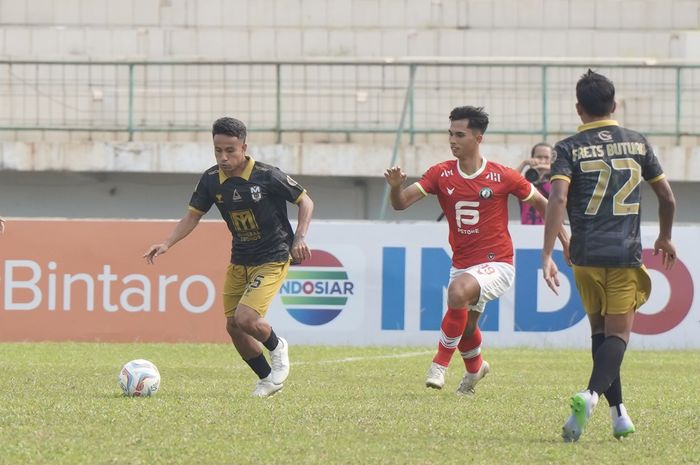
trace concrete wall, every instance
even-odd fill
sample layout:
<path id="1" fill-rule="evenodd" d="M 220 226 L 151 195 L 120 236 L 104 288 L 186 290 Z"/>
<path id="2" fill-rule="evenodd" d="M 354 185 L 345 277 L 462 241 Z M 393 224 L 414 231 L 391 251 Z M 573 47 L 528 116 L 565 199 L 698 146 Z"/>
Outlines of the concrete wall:
<path id="1" fill-rule="evenodd" d="M 179 57 L 217 59 L 283 59 L 320 56 L 537 56 L 698 58 L 700 14 L 698 2 L 690 0 L 285 0 L 0 0 L 0 56 L 8 58 L 132 58 L 159 59 Z"/>
<path id="2" fill-rule="evenodd" d="M 637 58 L 695 60 L 700 56 L 700 2 L 685 0 L 125 0 L 0 0 L 0 59 L 111 60 L 290 60 L 321 57 L 504 57 Z M 141 144 L 123 144 L 126 133 L 2 131 L 0 140 L 12 141 L 0 145 L 0 212 L 8 216 L 123 217 L 178 218 L 200 169 L 211 162 L 208 133 L 136 134 Z M 356 145 L 343 144 L 346 134 L 311 136 L 287 134 L 282 145 L 265 145 L 252 152 L 300 177 L 319 200 L 316 215 L 323 218 L 376 218 L 383 189 L 380 173 L 389 161 L 393 134 L 354 138 Z M 697 221 L 700 176 L 694 138 L 686 140 L 685 147 L 675 148 L 673 138 L 652 140 L 666 148 L 659 151 L 672 180 L 680 181 L 682 219 Z M 18 88 L 0 88 L 0 117 L 29 105 L 36 109 L 22 115 L 27 121 L 46 116 L 46 105 L 57 99 L 21 76 L 23 94 L 17 99 Z M 432 161 L 443 158 L 444 136 L 418 136 L 419 145 L 404 150 L 400 163 L 415 177 Z M 484 150 L 487 156 L 513 166 L 538 136 L 505 136 Z M 646 115 L 652 111 L 673 121 L 673 80 L 650 81 L 665 97 L 645 100 L 639 107 L 629 105 L 629 115 Z M 398 217 L 430 219 L 436 216 L 437 206 L 427 201 Z M 575 119 L 567 86 L 567 96 L 553 112 L 569 118 L 560 127 L 573 131 Z M 511 114 L 495 109 L 496 121 L 508 118 L 541 118 L 522 106 Z M 463 103 L 464 92 L 439 102 L 439 122 L 452 105 Z M 109 98 L 92 90 L 87 99 L 90 105 L 107 105 Z M 258 144 L 273 144 L 274 134 L 255 134 Z M 196 124 L 210 125 L 211 114 L 197 113 Z M 682 130 L 695 130 L 697 123 L 691 118 L 684 120 Z M 46 83 L 45 71 L 38 70 L 36 76 Z M 118 114 L 108 107 L 104 115 Z M 643 89 L 647 78 L 639 78 Z"/>
<path id="3" fill-rule="evenodd" d="M 169 219 L 181 217 L 202 171 L 214 163 L 210 145 L 160 151 L 160 157 L 153 155 L 164 145 L 152 144 L 153 150 L 125 151 L 123 146 L 106 159 L 103 152 L 74 152 L 68 156 L 59 156 L 61 149 L 56 144 L 44 144 L 55 155 L 47 155 L 36 147 L 18 143 L 10 145 L 15 155 L 9 156 L 8 144 L 0 144 L 5 149 L 0 154 L 0 214 L 10 217 L 110 218 Z M 321 219 L 379 219 L 386 185 L 381 173 L 391 163 L 391 151 L 384 146 L 362 152 L 363 147 L 348 145 L 339 147 L 303 146 L 305 152 L 294 154 L 289 146 L 251 147 L 249 151 L 259 160 L 276 164 L 294 176 L 309 192 L 316 204 L 314 217 Z M 690 151 L 673 153 L 657 149 L 678 201 L 677 221 L 691 223 L 700 222 L 700 156 Z M 450 157 L 443 146 L 429 146 L 405 151 L 398 162 L 407 169 L 411 183 L 431 164 Z M 387 220 L 436 220 L 441 210 L 433 195 L 403 212 L 394 212 L 390 207 L 385 208 Z M 487 158 L 515 167 L 527 151 L 527 146 L 511 146 L 507 152 L 499 145 L 483 147 Z M 656 199 L 649 187 L 643 182 L 642 221 L 656 221 L 657 209 Z M 511 220 L 519 219 L 517 202 L 511 198 Z M 218 219 L 217 212 L 210 212 L 206 218 Z M 296 216 L 296 208 L 290 207 L 290 216 Z M 103 149 L 110 144 L 99 144 Z M 95 147 L 89 144 L 80 147 Z"/>
<path id="4" fill-rule="evenodd" d="M 585 64 L 573 69 L 549 69 L 549 132 L 569 133 L 577 125 L 571 86 L 593 58 L 696 61 L 700 55 L 700 2 L 681 0 L 113 0 L 0 0 L 0 59 L 105 60 L 297 60 L 327 57 L 344 59 L 398 57 L 463 58 L 580 58 Z M 0 140 L 124 140 L 125 132 L 98 132 L 106 128 L 126 129 L 129 123 L 129 69 L 125 66 L 27 66 L 16 64 L 0 67 L 0 127 L 24 129 L 20 131 L 0 131 Z M 274 69 L 217 66 L 183 69 L 153 65 L 134 69 L 133 123 L 138 130 L 191 127 L 206 128 L 214 118 L 232 111 L 254 128 L 276 127 Z M 291 127 L 366 127 L 384 129 L 396 127 L 406 89 L 406 70 L 348 68 L 359 77 L 332 77 L 334 70 L 321 68 L 287 71 L 282 81 L 282 123 Z M 416 125 L 433 130 L 452 106 L 465 103 L 484 105 L 494 115 L 492 130 L 539 132 L 543 116 L 540 69 L 467 68 L 421 68 L 416 77 Z M 676 128 L 675 70 L 623 70 L 602 68 L 618 84 L 619 117 L 623 123 L 647 132 L 697 132 L 700 104 L 691 89 L 700 72 L 685 70 L 681 126 Z M 337 134 L 306 135 L 286 134 L 284 142 L 340 142 L 345 138 L 360 144 L 390 142 L 391 136 Z M 194 140 L 197 133 L 137 133 L 136 140 Z M 26 130 L 38 127 L 97 127 L 91 132 L 51 133 Z M 430 137 L 418 136 L 420 143 L 431 143 Z M 681 143 L 697 144 L 695 136 Z M 320 89 L 327 98 L 316 98 Z"/>
<path id="5" fill-rule="evenodd" d="M 12 170 L 34 172 L 46 171 L 154 173 L 188 173 L 197 174 L 214 164 L 213 150 L 210 142 L 178 144 L 170 143 L 57 143 L 5 142 L 0 144 L 0 170 Z M 326 144 L 295 144 L 255 145 L 250 140 L 247 152 L 256 159 L 276 166 L 293 175 L 332 177 L 340 176 L 365 178 L 381 177 L 385 168 L 392 164 L 392 147 L 388 145 Z M 675 181 L 700 181 L 700 147 L 661 146 L 654 145 L 654 149 L 669 179 Z M 409 176 L 419 176 L 431 165 L 453 157 L 449 152 L 445 135 L 441 144 L 404 146 L 400 149 L 395 164 L 400 165 Z M 492 144 L 485 142 L 480 145 L 481 152 L 486 158 L 508 166 L 517 166 L 523 158 L 529 157 L 530 145 L 518 144 Z"/>
<path id="6" fill-rule="evenodd" d="M 78 218 L 176 219 L 183 216 L 191 194 L 199 178 L 199 174 L 185 173 L 67 172 L 63 171 L 21 172 L 0 170 L 0 214 L 7 217 L 30 218 L 45 217 Z M 380 177 L 316 176 L 294 176 L 309 192 L 315 202 L 314 218 L 325 219 L 375 220 L 379 218 L 385 184 Z M 671 182 L 678 205 L 676 221 L 688 223 L 700 223 L 700 182 L 677 182 Z M 430 196 L 403 212 L 395 212 L 388 206 L 385 219 L 391 221 L 420 220 L 434 221 L 441 211 L 434 196 Z M 657 202 L 648 184 L 642 183 L 643 196 L 642 221 L 657 222 Z M 519 220 L 517 201 L 511 198 L 510 215 L 512 220 Z M 210 211 L 205 219 L 220 219 L 217 211 Z M 289 206 L 290 217 L 295 217 L 297 208 Z"/>

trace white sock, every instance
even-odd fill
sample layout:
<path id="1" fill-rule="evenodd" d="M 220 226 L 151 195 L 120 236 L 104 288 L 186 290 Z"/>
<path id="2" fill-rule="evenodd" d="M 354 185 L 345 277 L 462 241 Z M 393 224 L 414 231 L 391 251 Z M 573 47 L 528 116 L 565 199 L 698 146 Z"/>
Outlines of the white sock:
<path id="1" fill-rule="evenodd" d="M 596 406 L 599 399 L 599 397 L 597 393 L 593 391 L 587 390 L 586 391 L 582 391 L 587 394 L 591 397 L 592 401 L 592 408 Z"/>
<path id="2" fill-rule="evenodd" d="M 618 405 L 620 406 L 615 406 L 610 407 L 611 420 L 614 422 L 620 417 L 624 417 L 628 416 L 625 406 L 622 403 Z M 619 407 L 620 415 L 618 415 L 618 407 Z"/>

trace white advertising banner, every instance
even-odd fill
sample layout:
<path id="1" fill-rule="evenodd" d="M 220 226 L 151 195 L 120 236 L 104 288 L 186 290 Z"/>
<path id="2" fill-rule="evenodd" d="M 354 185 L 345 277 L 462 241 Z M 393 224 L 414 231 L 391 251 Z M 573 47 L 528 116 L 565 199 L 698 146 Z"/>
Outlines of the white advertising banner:
<path id="1" fill-rule="evenodd" d="M 188 237 L 148 266 L 141 257 L 149 245 L 166 237 L 176 223 L 166 221 L 144 222 L 135 221 L 14 220 L 0 239 L 0 341 L 76 340 L 98 341 L 228 342 L 220 294 L 230 250 L 230 234 L 222 221 L 204 222 Z M 451 262 L 446 222 L 397 223 L 313 221 L 307 238 L 314 255 L 311 260 L 292 268 L 266 316 L 277 332 L 296 344 L 374 345 L 436 345 L 444 311 Z M 514 247 L 515 284 L 504 296 L 488 304 L 479 324 L 489 347 L 589 347 L 589 327 L 569 269 L 560 250 L 556 252 L 562 286 L 556 296 L 543 281 L 539 262 L 544 227 L 510 224 Z M 672 270 L 665 270 L 652 250 L 658 227 L 643 226 L 644 261 L 652 277 L 652 296 L 637 314 L 630 347 L 661 349 L 700 349 L 700 305 L 696 297 L 700 283 L 700 226 L 676 226 L 673 238 L 680 259 Z"/>
<path id="2" fill-rule="evenodd" d="M 288 279 L 268 316 L 274 327 L 297 343 L 371 345 L 395 345 L 435 344 L 438 339 L 441 319 L 445 310 L 450 261 L 446 223 L 399 223 L 387 224 L 348 222 L 315 222 L 307 240 L 320 260 L 312 266 L 293 267 Z M 561 250 L 557 254 L 561 285 L 559 295 L 555 295 L 545 284 L 540 267 L 540 251 L 544 227 L 511 224 L 510 230 L 514 245 L 516 277 L 514 286 L 499 299 L 488 304 L 480 323 L 487 345 L 494 347 L 590 347 L 589 325 L 576 290 L 571 270 L 564 262 Z M 631 342 L 631 347 L 680 349 L 700 347 L 700 306 L 694 297 L 698 292 L 700 269 L 700 249 L 696 246 L 700 233 L 700 226 L 679 226 L 674 229 L 674 240 L 680 260 L 672 270 L 665 270 L 652 250 L 658 227 L 643 226 L 644 260 L 652 279 L 652 297 L 638 312 Z"/>

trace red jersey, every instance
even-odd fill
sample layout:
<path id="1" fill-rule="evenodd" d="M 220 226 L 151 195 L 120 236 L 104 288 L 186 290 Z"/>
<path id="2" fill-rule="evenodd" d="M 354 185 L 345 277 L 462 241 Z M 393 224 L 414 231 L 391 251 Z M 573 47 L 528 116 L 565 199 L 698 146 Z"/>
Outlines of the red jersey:
<path id="1" fill-rule="evenodd" d="M 534 195 L 535 187 L 520 174 L 511 168 L 483 159 L 481 168 L 474 174 L 468 175 L 461 171 L 457 160 L 446 161 L 430 167 L 416 184 L 424 195 L 431 194 L 436 195 L 449 224 L 449 240 L 453 253 L 452 263 L 455 268 L 462 269 L 488 262 L 504 262 L 513 264 L 513 248 L 508 229 L 508 194 L 512 194 L 521 200 L 528 200 Z"/>

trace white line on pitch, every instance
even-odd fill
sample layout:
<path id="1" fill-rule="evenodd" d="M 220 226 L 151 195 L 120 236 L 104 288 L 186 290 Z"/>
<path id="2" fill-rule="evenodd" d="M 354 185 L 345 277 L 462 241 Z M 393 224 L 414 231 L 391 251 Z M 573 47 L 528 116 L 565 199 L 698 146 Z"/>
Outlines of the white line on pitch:
<path id="1" fill-rule="evenodd" d="M 358 357 L 350 357 L 332 360 L 310 361 L 292 362 L 291 366 L 322 364 L 329 364 L 344 363 L 369 360 L 390 359 L 408 358 L 411 357 L 428 355 L 434 353 L 434 351 L 422 351 L 420 352 L 411 352 L 396 354 L 391 354 L 374 356 Z"/>

